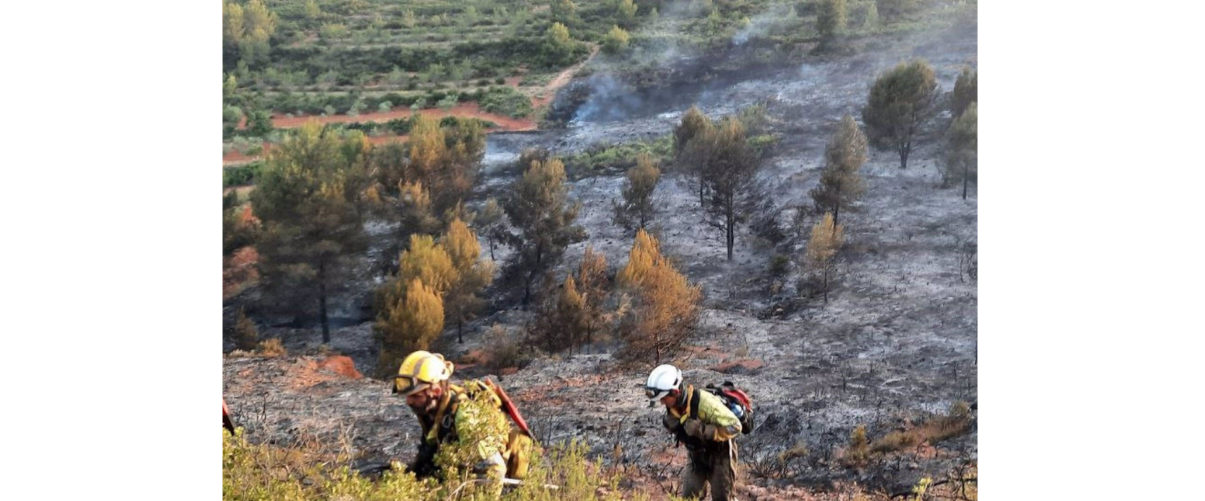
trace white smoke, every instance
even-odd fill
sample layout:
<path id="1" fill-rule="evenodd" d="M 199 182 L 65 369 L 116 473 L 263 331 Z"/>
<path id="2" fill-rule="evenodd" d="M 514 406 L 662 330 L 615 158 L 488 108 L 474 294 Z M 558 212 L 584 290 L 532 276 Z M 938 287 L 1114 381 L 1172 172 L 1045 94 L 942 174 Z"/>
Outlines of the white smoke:
<path id="1" fill-rule="evenodd" d="M 749 24 L 737 32 L 732 39 L 733 45 L 741 45 L 752 39 L 765 37 L 767 35 L 795 25 L 797 21 L 794 8 L 789 5 L 778 5 L 757 15 L 749 20 Z"/>

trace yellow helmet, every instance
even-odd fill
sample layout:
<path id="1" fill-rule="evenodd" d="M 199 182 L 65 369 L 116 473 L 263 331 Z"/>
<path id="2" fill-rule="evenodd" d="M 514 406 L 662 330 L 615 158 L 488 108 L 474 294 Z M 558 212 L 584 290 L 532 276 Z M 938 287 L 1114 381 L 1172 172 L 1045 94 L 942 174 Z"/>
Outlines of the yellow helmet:
<path id="1" fill-rule="evenodd" d="M 402 362 L 394 382 L 393 393 L 400 394 L 404 397 L 426 388 L 432 385 L 449 379 L 453 370 L 453 364 L 443 359 L 442 355 L 432 353 L 425 351 L 417 351 L 407 356 Z"/>

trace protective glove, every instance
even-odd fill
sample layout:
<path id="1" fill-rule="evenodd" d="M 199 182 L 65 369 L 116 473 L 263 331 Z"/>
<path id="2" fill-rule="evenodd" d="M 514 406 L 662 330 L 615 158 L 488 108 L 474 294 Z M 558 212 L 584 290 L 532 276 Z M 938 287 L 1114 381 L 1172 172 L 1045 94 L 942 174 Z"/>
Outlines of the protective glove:
<path id="1" fill-rule="evenodd" d="M 680 421 L 676 418 L 672 416 L 668 411 L 663 416 L 663 425 L 668 431 L 672 432 L 676 432 L 681 425 Z"/>
<path id="2" fill-rule="evenodd" d="M 684 424 L 684 429 L 687 435 L 704 440 L 714 440 L 716 434 L 716 430 L 715 426 L 709 424 L 705 424 L 701 421 L 697 419 L 688 419 Z"/>
<path id="3" fill-rule="evenodd" d="M 494 454 L 485 459 L 474 464 L 471 469 L 474 474 L 483 475 L 499 468 L 505 470 L 505 461 L 500 452 L 495 452 Z"/>
<path id="4" fill-rule="evenodd" d="M 429 445 L 424 443 L 419 445 L 418 450 L 418 454 L 410 464 L 407 469 L 415 474 L 416 478 L 421 479 L 433 476 L 437 473 L 438 469 L 434 461 L 434 457 L 438 451 L 438 446 Z"/>

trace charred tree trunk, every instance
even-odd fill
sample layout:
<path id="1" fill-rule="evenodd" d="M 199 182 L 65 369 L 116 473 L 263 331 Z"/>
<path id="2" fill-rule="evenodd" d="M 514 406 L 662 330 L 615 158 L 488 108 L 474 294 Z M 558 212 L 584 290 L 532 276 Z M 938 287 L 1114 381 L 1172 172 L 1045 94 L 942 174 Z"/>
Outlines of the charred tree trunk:
<path id="1" fill-rule="evenodd" d="M 964 161 L 963 184 L 962 199 L 966 201 L 967 195 L 967 189 L 969 173 L 969 164 Z"/>
<path id="2" fill-rule="evenodd" d="M 525 312 L 530 302 L 531 292 L 531 285 L 539 271 L 542 260 L 542 243 L 537 243 L 535 257 L 531 270 L 526 281 L 524 297 L 522 303 Z"/>
<path id="3" fill-rule="evenodd" d="M 724 200 L 726 206 L 725 211 L 727 258 L 728 262 L 733 260 L 733 254 L 735 230 L 736 210 L 737 210 L 735 197 L 730 192 Z"/>
<path id="4" fill-rule="evenodd" d="M 823 283 L 824 303 L 827 304 L 828 283 L 828 279 L 829 263 L 825 262 L 823 269 Z"/>
<path id="5" fill-rule="evenodd" d="M 320 262 L 318 271 L 320 310 L 323 344 L 330 344 L 330 337 L 327 307 L 327 299 L 325 279 L 325 262 Z"/>

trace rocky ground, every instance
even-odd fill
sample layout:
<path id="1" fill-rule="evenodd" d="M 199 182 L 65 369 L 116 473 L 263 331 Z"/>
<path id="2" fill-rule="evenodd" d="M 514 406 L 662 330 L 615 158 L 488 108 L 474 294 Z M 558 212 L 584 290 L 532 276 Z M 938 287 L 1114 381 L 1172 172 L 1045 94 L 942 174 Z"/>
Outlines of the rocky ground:
<path id="1" fill-rule="evenodd" d="M 854 426 L 865 425 L 871 440 L 945 413 L 955 401 L 977 401 L 977 285 L 966 271 L 977 237 L 977 196 L 939 187 L 937 132 L 923 138 L 905 170 L 894 153 L 874 151 L 863 169 L 867 188 L 857 211 L 840 215 L 847 236 L 838 276 L 827 302 L 794 300 L 795 265 L 776 294 L 767 271 L 772 249 L 743 233 L 729 263 L 719 234 L 700 223 L 702 216 L 688 182 L 669 174 L 656 189 L 660 212 L 656 224 L 663 247 L 690 279 L 704 286 L 705 306 L 694 340 L 677 358 L 689 381 L 698 383 L 732 381 L 749 390 L 756 402 L 756 432 L 741 439 L 746 476 L 751 482 L 741 499 L 797 499 L 838 494 L 854 483 L 887 492 L 902 492 L 924 475 L 942 478 L 958 465 L 977 460 L 976 430 L 947 440 L 880 456 L 862 468 L 847 468 L 839 461 Z M 943 90 L 948 92 L 962 64 L 976 65 L 976 32 L 950 31 L 879 42 L 850 57 L 812 58 L 737 82 L 719 78 L 699 85 L 693 101 L 714 118 L 757 102 L 766 102 L 772 130 L 780 139 L 762 170 L 778 207 L 811 206 L 806 193 L 816 185 L 824 144 L 843 113 L 857 114 L 875 75 L 902 60 L 923 56 L 934 66 Z M 363 462 L 411 456 L 418 427 L 401 401 L 391 396 L 385 382 L 339 374 L 339 367 L 320 367 L 328 355 L 315 351 L 320 341 L 316 328 L 264 327 L 264 335 L 281 338 L 294 355 L 276 358 L 227 356 L 223 366 L 225 398 L 253 439 L 285 443 L 303 436 L 319 437 L 334 447 L 349 447 Z M 661 429 L 657 409 L 649 408 L 640 388 L 649 367 L 622 369 L 612 364 L 605 342 L 583 355 L 539 359 L 500 378 L 544 443 L 583 439 L 607 465 L 627 471 L 633 486 L 656 494 L 671 488 L 685 456 Z M 574 123 L 567 130 L 490 136 L 485 185 L 504 186 L 510 175 L 500 168 L 524 146 L 542 145 L 567 155 L 603 141 L 615 143 L 667 134 L 685 108 L 648 107 L 641 112 L 602 121 Z M 587 243 L 605 255 L 612 273 L 625 263 L 632 237 L 611 223 L 610 200 L 618 196 L 619 176 L 575 180 L 572 194 L 584 203 L 580 221 L 591 238 L 568 249 L 557 276 L 577 263 Z M 471 363 L 482 349 L 484 328 L 495 323 L 519 328 L 525 315 L 516 305 L 495 303 L 491 314 L 467 326 L 464 345 L 446 336 L 439 349 L 461 363 L 460 374 L 477 377 L 486 371 Z M 370 375 L 374 359 L 370 326 L 353 294 L 341 304 L 348 323 L 333 332 L 330 351 L 350 355 L 359 370 Z M 798 443 L 807 451 L 785 465 L 775 459 Z"/>

